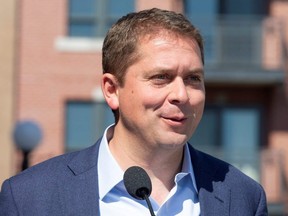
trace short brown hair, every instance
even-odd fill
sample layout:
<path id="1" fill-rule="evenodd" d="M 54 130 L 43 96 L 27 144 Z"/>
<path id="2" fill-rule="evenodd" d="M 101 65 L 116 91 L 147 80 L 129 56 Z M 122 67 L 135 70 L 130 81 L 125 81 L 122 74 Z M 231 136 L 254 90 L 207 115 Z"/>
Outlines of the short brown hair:
<path id="1" fill-rule="evenodd" d="M 200 49 L 203 65 L 204 61 L 203 40 L 201 35 L 197 29 L 181 14 L 170 11 L 153 8 L 154 9 L 145 10 L 128 14 L 119 19 L 110 29 L 105 37 L 102 52 L 102 61 L 103 73 L 111 73 L 116 77 L 120 85 L 124 85 L 124 79 L 127 68 L 137 61 L 139 57 L 137 50 L 137 46 L 141 38 L 148 35 L 156 35 L 162 30 L 181 36 L 187 37 L 196 41 Z"/>

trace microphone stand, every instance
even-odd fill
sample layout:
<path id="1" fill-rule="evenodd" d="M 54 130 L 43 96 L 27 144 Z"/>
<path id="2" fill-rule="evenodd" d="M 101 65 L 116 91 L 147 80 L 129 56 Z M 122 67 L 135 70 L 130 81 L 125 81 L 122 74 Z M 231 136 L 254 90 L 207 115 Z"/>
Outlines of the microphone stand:
<path id="1" fill-rule="evenodd" d="M 146 190 L 141 190 L 141 192 L 140 192 L 142 196 L 142 198 L 143 196 L 148 206 L 148 208 L 150 212 L 151 216 L 155 216 L 152 205 L 151 204 L 151 203 L 147 194 L 145 191 Z"/>

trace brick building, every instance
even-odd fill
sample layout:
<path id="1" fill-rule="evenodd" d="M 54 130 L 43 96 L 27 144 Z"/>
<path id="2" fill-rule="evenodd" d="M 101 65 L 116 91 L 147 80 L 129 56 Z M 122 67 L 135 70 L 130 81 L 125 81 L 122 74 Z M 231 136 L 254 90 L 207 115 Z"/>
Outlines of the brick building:
<path id="1" fill-rule="evenodd" d="M 99 82 L 102 73 L 101 62 L 101 49 L 103 38 L 110 25 L 122 15 L 128 12 L 154 7 L 172 10 L 183 13 L 201 30 L 205 40 L 205 70 L 207 99 L 205 112 L 202 122 L 191 141 L 192 145 L 234 164 L 263 185 L 267 193 L 271 215 L 284 211 L 288 188 L 283 187 L 288 183 L 288 93 L 287 81 L 288 43 L 288 0 L 205 0 L 170 0 L 164 1 L 142 0 L 109 0 L 59 0 L 41 1 L 21 0 L 9 10 L 16 12 L 16 25 L 17 41 L 5 50 L 15 50 L 15 57 L 11 74 L 15 74 L 16 79 L 11 79 L 6 82 L 16 86 L 16 94 L 0 94 L 6 100 L 14 96 L 14 104 L 8 101 L 10 110 L 15 110 L 14 116 L 6 121 L 10 124 L 25 120 L 32 120 L 40 126 L 43 132 L 43 140 L 30 156 L 31 165 L 57 155 L 83 148 L 94 143 L 107 125 L 113 122 L 113 116 L 102 98 Z M 11 171 L 4 175 L 0 181 L 19 170 L 22 158 L 20 152 L 15 149 L 15 153 L 11 153 L 11 142 L 6 144 L 3 150 L 6 156 L 5 161 L 16 161 L 13 166 L 1 160 L 2 166 Z M 12 128 L 0 123 L 0 127 L 7 130 Z"/>
<path id="2" fill-rule="evenodd" d="M 0 143 L 1 148 L 0 155 L 0 182 L 15 172 L 15 164 L 13 161 L 13 143 L 11 139 L 11 131 L 13 127 L 14 117 L 14 102 L 15 88 L 14 90 L 15 82 L 15 62 L 14 62 L 16 53 L 15 52 L 15 21 L 16 17 L 15 15 L 16 1 L 12 0 L 10 1 L 0 0 L 1 5 L 0 10 L 0 28 L 2 29 L 0 32 L 0 49 L 1 47 L 0 56 L 0 99 L 1 97 L 0 106 Z"/>

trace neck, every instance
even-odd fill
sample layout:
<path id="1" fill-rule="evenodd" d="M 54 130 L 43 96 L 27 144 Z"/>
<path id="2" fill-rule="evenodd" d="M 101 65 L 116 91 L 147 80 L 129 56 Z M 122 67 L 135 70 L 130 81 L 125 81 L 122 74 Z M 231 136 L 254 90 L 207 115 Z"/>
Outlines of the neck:
<path id="1" fill-rule="evenodd" d="M 109 143 L 109 148 L 113 156 L 116 160 L 122 169 L 125 170 L 131 166 L 135 166 L 135 165 L 143 167 L 149 174 L 157 176 L 162 169 L 165 174 L 170 173 L 173 175 L 177 173 L 181 170 L 182 165 L 183 151 L 183 146 L 173 149 L 167 149 L 159 148 L 151 149 L 141 148 L 142 145 L 138 145 L 134 143 L 130 142 L 125 142 L 125 144 L 117 141 L 113 139 Z"/>
<path id="2" fill-rule="evenodd" d="M 156 147 L 153 149 L 145 147 L 146 145 L 142 143 L 136 142 L 135 140 L 131 141 L 131 139 L 121 139 L 121 137 L 117 137 L 114 132 L 113 138 L 109 142 L 109 146 L 111 153 L 122 169 L 124 171 L 131 166 L 139 166 L 145 169 L 151 179 L 153 188 L 151 196 L 160 204 L 165 200 L 170 191 L 174 186 L 174 179 L 176 174 L 181 171 L 182 166 L 183 150 L 183 145 L 176 148 L 164 148 Z"/>

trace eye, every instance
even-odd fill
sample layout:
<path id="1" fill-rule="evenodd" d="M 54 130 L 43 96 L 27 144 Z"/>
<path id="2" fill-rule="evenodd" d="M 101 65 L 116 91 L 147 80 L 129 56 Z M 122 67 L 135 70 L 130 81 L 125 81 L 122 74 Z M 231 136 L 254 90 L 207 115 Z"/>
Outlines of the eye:
<path id="1" fill-rule="evenodd" d="M 153 84 L 156 85 L 163 85 L 169 83 L 171 79 L 172 79 L 170 75 L 166 73 L 158 73 L 160 74 L 156 74 L 152 76 L 151 77 L 150 79 Z"/>
<path id="2" fill-rule="evenodd" d="M 189 76 L 185 79 L 189 82 L 201 82 L 202 80 L 202 76 L 195 74 Z"/>
<path id="3" fill-rule="evenodd" d="M 185 85 L 189 85 L 193 86 L 202 84 L 204 80 L 203 74 L 199 73 L 193 73 L 185 77 L 184 82 L 187 84 Z"/>
<path id="4" fill-rule="evenodd" d="M 169 79 L 169 75 L 167 74 L 157 74 L 153 76 L 152 75 L 152 79 L 158 80 L 156 79 L 162 80 Z"/>

